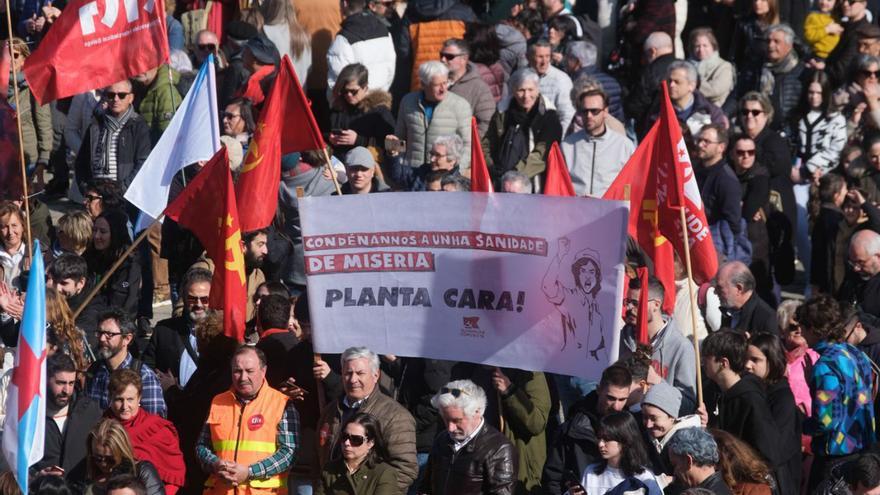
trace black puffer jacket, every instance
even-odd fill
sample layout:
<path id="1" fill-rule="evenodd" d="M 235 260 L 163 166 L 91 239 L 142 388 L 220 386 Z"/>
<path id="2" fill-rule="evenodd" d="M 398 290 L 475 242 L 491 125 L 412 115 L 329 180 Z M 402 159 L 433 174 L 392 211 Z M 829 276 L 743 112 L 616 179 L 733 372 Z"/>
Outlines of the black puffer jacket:
<path id="1" fill-rule="evenodd" d="M 774 80 L 773 92 L 770 96 L 771 102 L 775 111 L 771 127 L 793 137 L 797 135 L 796 125 L 793 121 L 792 116 L 800 101 L 804 85 L 803 80 L 805 68 L 802 61 L 798 61 L 796 65 L 789 72 L 773 74 Z"/>
<path id="2" fill-rule="evenodd" d="M 448 434 L 441 434 L 435 439 L 419 492 L 434 495 L 458 495 L 479 493 L 497 495 L 512 495 L 516 489 L 518 460 L 516 450 L 503 434 L 491 426 L 484 423 L 479 433 L 456 453 L 453 448 L 453 443 Z"/>
<path id="3" fill-rule="evenodd" d="M 587 466 L 599 458 L 598 447 L 598 442 L 595 431 L 599 418 L 595 411 L 598 395 L 594 391 L 572 406 L 568 418 L 559 428 L 549 446 L 548 457 L 544 467 L 542 479 L 542 486 L 547 493 L 554 495 L 559 495 L 567 491 L 564 481 L 574 476 L 579 479 Z"/>

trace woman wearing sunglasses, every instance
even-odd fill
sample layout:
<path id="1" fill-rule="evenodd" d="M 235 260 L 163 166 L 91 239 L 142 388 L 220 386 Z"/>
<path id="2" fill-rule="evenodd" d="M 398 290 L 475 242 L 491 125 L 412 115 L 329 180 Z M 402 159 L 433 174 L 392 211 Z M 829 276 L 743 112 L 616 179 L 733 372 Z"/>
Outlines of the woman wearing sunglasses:
<path id="1" fill-rule="evenodd" d="M 316 485 L 314 495 L 389 495 L 398 493 L 397 478 L 395 471 L 386 461 L 387 455 L 379 423 L 375 417 L 367 413 L 357 413 L 344 424 L 340 438 L 341 457 L 325 466 L 321 474 L 321 482 Z"/>
<path id="2" fill-rule="evenodd" d="M 127 474 L 136 476 L 147 488 L 146 495 L 165 495 L 165 489 L 154 465 L 148 461 L 138 460 L 135 456 L 128 436 L 122 425 L 114 419 L 107 418 L 100 421 L 89 434 L 86 447 L 87 451 L 87 484 L 84 495 L 103 495 L 105 491 L 104 487 L 108 479 L 115 475 Z"/>
<path id="3" fill-rule="evenodd" d="M 332 89 L 330 121 L 330 133 L 324 137 L 332 146 L 336 157 L 342 160 L 347 152 L 357 146 L 378 148 L 384 145 L 385 136 L 394 133 L 395 120 L 391 112 L 391 95 L 381 89 L 372 89 L 368 88 L 369 74 L 368 68 L 358 62 L 346 66 L 341 70 Z"/>
<path id="4" fill-rule="evenodd" d="M 127 215 L 119 209 L 105 210 L 95 221 L 92 241 L 83 256 L 87 262 L 91 286 L 97 284 L 117 259 L 122 255 L 132 242 L 129 231 L 129 223 Z M 101 290 L 96 299 L 105 307 L 118 307 L 130 314 L 137 313 L 141 282 L 141 271 L 140 266 L 134 255 L 130 254 Z"/>

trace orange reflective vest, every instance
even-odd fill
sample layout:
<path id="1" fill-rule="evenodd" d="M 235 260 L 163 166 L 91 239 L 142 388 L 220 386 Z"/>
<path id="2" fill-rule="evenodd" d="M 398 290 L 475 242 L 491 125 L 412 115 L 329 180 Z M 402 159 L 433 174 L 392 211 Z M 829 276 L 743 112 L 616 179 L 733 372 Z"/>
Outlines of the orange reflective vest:
<path id="1" fill-rule="evenodd" d="M 220 459 L 248 466 L 271 456 L 277 449 L 277 426 L 282 418 L 288 399 L 285 395 L 264 383 L 254 400 L 242 405 L 230 390 L 214 397 L 207 420 L 211 435 L 213 451 Z M 260 480 L 249 480 L 235 488 L 215 474 L 211 474 L 205 485 L 204 494 L 225 494 L 250 495 L 286 493 L 287 472 Z"/>

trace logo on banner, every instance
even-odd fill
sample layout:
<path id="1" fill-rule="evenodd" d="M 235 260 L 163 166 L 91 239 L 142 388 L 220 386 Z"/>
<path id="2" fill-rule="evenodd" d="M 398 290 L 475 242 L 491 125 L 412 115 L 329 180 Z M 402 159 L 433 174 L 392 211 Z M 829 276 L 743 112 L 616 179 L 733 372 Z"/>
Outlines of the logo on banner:
<path id="1" fill-rule="evenodd" d="M 151 15 L 154 9 L 154 0 L 149 0 L 141 7 L 138 0 L 107 0 L 104 4 L 104 13 L 99 22 L 111 30 L 115 25 L 119 16 L 121 3 L 125 14 L 126 22 L 130 28 L 122 33 L 116 33 L 104 39 L 93 40 L 86 43 L 86 47 L 113 39 L 126 37 L 136 30 L 145 29 L 147 26 L 137 24 L 141 20 L 140 9 Z M 80 7 L 78 12 L 80 26 L 84 37 L 96 34 L 98 28 L 95 22 L 95 17 L 99 15 L 98 1 L 91 1 Z"/>
<path id="2" fill-rule="evenodd" d="M 476 316 L 467 316 L 462 318 L 462 322 L 461 335 L 470 337 L 485 338 L 485 331 L 480 329 L 479 325 L 479 321 L 480 317 Z"/>

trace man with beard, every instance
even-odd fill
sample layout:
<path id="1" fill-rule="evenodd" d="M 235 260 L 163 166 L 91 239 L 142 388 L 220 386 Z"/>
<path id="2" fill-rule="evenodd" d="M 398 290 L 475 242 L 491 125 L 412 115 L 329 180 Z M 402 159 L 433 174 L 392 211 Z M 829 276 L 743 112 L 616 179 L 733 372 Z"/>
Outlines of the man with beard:
<path id="1" fill-rule="evenodd" d="M 87 438 L 93 426 L 101 419 L 102 411 L 96 403 L 87 397 L 76 395 L 75 385 L 77 381 L 76 365 L 69 355 L 56 353 L 47 358 L 47 394 L 44 458 L 31 468 L 39 475 L 46 474 L 64 476 L 70 483 L 84 483 L 86 474 L 85 465 Z"/>
<path id="2" fill-rule="evenodd" d="M 261 269 L 263 262 L 268 254 L 268 232 L 265 228 L 243 233 L 241 246 L 244 254 L 246 275 L 247 299 L 246 317 L 248 322 L 253 319 L 255 309 L 254 298 L 257 288 L 267 280 Z M 189 268 L 188 273 L 198 268 L 213 273 L 215 265 L 214 261 L 204 255 Z"/>
<path id="3" fill-rule="evenodd" d="M 142 357 L 145 364 L 155 369 L 164 390 L 172 386 L 184 387 L 195 371 L 198 360 L 198 351 L 195 334 L 195 324 L 206 317 L 211 286 L 212 272 L 201 268 L 192 268 L 185 274 L 180 293 L 184 303 L 182 316 L 174 317 L 158 322 Z"/>
<path id="4" fill-rule="evenodd" d="M 647 327 L 647 335 L 652 348 L 651 358 L 652 365 L 665 381 L 680 391 L 682 398 L 679 411 L 674 411 L 677 417 L 692 413 L 696 408 L 696 381 L 694 348 L 684 336 L 672 316 L 662 314 L 662 305 L 665 295 L 665 289 L 659 280 L 652 276 L 648 278 Z M 623 359 L 636 352 L 637 340 L 637 329 L 639 318 L 639 304 L 643 289 L 638 278 L 630 279 L 627 295 L 624 301 L 625 309 L 625 326 L 621 332 L 619 356 Z"/>
<path id="5" fill-rule="evenodd" d="M 133 369 L 140 372 L 143 385 L 141 405 L 148 412 L 166 417 L 166 409 L 162 388 L 158 378 L 151 368 L 139 359 L 135 359 L 128 351 L 128 347 L 137 332 L 137 328 L 132 318 L 119 308 L 112 308 L 99 316 L 97 336 L 98 340 L 98 354 L 99 360 L 92 364 L 87 372 L 86 394 L 100 405 L 101 409 L 107 409 L 110 403 L 108 389 L 110 374 L 117 369 Z"/>
<path id="6" fill-rule="evenodd" d="M 722 327 L 727 327 L 742 333 L 748 332 L 751 336 L 760 333 L 777 333 L 777 327 L 776 312 L 764 301 L 755 292 L 756 283 L 755 278 L 749 269 L 744 263 L 737 261 L 731 261 L 723 264 L 718 270 L 715 285 L 715 290 L 720 300 L 720 304 L 723 312 L 722 321 Z"/>

